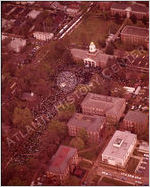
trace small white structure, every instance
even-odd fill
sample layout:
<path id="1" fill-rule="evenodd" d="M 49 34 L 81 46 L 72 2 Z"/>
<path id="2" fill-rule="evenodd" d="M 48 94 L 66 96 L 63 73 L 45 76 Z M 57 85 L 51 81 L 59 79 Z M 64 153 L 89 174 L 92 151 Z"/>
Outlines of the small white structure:
<path id="1" fill-rule="evenodd" d="M 96 51 L 96 47 L 94 43 L 95 42 L 91 42 L 89 46 L 89 52 L 91 53 L 95 53 Z"/>
<path id="2" fill-rule="evenodd" d="M 132 11 L 131 7 L 128 7 L 125 9 L 126 13 L 126 17 L 129 18 L 130 18 L 131 12 Z"/>
<path id="3" fill-rule="evenodd" d="M 33 33 L 33 37 L 34 37 L 39 40 L 45 41 L 50 40 L 54 37 L 54 34 L 53 33 L 41 32 L 35 32 Z"/>
<path id="4" fill-rule="evenodd" d="M 67 8 L 66 11 L 67 14 L 71 16 L 74 16 L 78 14 L 79 12 L 79 10 L 77 9 Z"/>
<path id="5" fill-rule="evenodd" d="M 41 12 L 42 11 L 32 10 L 28 13 L 27 17 L 28 16 L 30 18 L 35 19 Z"/>
<path id="6" fill-rule="evenodd" d="M 2 28 L 10 29 L 11 28 L 14 21 L 13 19 L 9 20 L 2 18 Z"/>
<path id="7" fill-rule="evenodd" d="M 134 93 L 135 89 L 136 88 L 130 87 L 124 87 L 126 86 L 122 87 L 126 90 L 126 92 L 130 93 Z"/>
<path id="8" fill-rule="evenodd" d="M 141 86 L 138 86 L 137 89 L 136 89 L 134 94 L 137 95 L 138 95 L 141 89 Z"/>
<path id="9" fill-rule="evenodd" d="M 35 2 L 36 1 L 17 1 L 16 4 L 20 4 L 24 5 L 29 4 L 33 5 Z"/>
<path id="10" fill-rule="evenodd" d="M 34 93 L 32 91 L 31 94 L 32 98 L 34 95 Z"/>
<path id="11" fill-rule="evenodd" d="M 18 53 L 19 52 L 20 52 L 23 47 L 26 46 L 26 40 L 20 38 L 16 38 L 12 40 L 9 44 L 10 48 L 14 51 Z"/>
<path id="12" fill-rule="evenodd" d="M 6 39 L 8 37 L 2 34 L 2 40 Z"/>
<path id="13" fill-rule="evenodd" d="M 120 167 L 125 167 L 126 164 L 130 156 L 133 151 L 136 144 L 137 139 L 137 135 L 130 133 L 132 132 L 126 131 L 121 131 L 117 130 L 114 134 L 111 140 L 110 141 L 102 154 L 102 161 L 108 164 Z"/>

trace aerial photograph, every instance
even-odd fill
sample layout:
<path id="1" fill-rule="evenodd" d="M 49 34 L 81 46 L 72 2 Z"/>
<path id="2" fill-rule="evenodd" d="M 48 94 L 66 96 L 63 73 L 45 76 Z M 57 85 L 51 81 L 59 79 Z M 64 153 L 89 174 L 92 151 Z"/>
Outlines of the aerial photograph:
<path id="1" fill-rule="evenodd" d="M 1 186 L 127 186 L 149 186 L 149 1 L 22 1 L 15 1 L 1 1 L 1 128 Z"/>

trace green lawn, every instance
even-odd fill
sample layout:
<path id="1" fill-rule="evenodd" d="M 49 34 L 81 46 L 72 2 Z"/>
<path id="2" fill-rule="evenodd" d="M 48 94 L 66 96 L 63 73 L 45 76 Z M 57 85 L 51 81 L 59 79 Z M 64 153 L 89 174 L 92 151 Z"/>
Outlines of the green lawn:
<path id="1" fill-rule="evenodd" d="M 109 20 L 107 21 L 102 18 L 90 16 L 87 18 L 85 18 L 83 19 L 81 24 L 68 36 L 67 36 L 71 42 L 72 43 L 79 45 L 88 44 L 92 41 L 98 46 L 98 41 L 106 39 L 106 38 L 109 33 L 109 29 L 113 30 L 116 29 L 116 30 L 121 26 L 117 24 L 113 22 L 115 21 Z"/>
<path id="2" fill-rule="evenodd" d="M 105 185 L 110 186 L 130 186 L 132 185 L 124 182 L 123 182 L 113 179 L 105 177 L 103 177 L 100 183 L 98 184 L 101 185 L 107 186 Z"/>
<path id="3" fill-rule="evenodd" d="M 139 162 L 139 160 L 131 157 L 128 162 L 127 165 L 127 172 L 132 173 L 130 174 L 134 173 L 135 170 Z"/>

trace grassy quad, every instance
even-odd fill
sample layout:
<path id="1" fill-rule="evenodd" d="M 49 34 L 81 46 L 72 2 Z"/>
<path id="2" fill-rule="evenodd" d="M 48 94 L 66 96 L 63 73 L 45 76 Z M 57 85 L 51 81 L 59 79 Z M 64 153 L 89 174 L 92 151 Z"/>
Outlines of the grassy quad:
<path id="1" fill-rule="evenodd" d="M 98 41 L 104 41 L 108 35 L 110 29 L 112 32 L 112 29 L 117 31 L 119 29 L 120 25 L 115 23 L 114 21 L 110 20 L 106 20 L 100 17 L 90 16 L 88 17 L 83 19 L 81 24 L 68 36 L 64 39 L 69 38 L 70 42 L 77 45 L 88 45 L 92 40 L 98 47 Z"/>

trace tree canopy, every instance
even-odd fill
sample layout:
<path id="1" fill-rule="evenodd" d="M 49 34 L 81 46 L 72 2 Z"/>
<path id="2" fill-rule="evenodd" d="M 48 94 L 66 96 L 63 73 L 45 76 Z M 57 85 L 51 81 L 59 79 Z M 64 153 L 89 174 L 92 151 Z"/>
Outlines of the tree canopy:
<path id="1" fill-rule="evenodd" d="M 76 110 L 76 108 L 74 104 L 65 103 L 62 107 L 60 105 L 60 108 L 58 110 L 58 119 L 62 121 L 66 121 L 70 119 L 75 112 Z"/>
<path id="2" fill-rule="evenodd" d="M 33 117 L 30 110 L 27 107 L 23 109 L 21 108 L 15 107 L 13 115 L 13 124 L 19 127 L 23 127 L 27 125 L 30 125 L 33 119 Z"/>
<path id="3" fill-rule="evenodd" d="M 77 133 L 77 137 L 81 138 L 84 142 L 85 143 L 87 143 L 88 139 L 88 135 L 85 129 L 83 128 L 81 128 Z"/>
<path id="4" fill-rule="evenodd" d="M 76 138 L 72 138 L 72 140 L 70 142 L 70 146 L 71 146 L 78 149 L 78 150 L 82 150 L 83 149 L 85 145 L 83 140 L 79 137 L 74 137 Z"/>
<path id="5" fill-rule="evenodd" d="M 63 122 L 61 122 L 57 120 L 52 120 L 49 124 L 49 131 L 57 132 L 58 136 L 62 139 L 66 136 L 68 132 L 66 124 Z"/>

